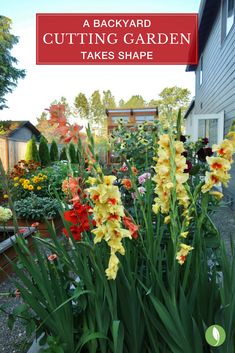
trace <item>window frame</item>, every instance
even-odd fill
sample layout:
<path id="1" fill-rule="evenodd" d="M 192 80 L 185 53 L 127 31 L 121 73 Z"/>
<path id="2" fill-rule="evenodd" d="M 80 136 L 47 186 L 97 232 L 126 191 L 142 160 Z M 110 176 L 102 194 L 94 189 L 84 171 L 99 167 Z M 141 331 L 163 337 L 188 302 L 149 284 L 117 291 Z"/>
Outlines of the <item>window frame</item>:
<path id="1" fill-rule="evenodd" d="M 222 2 L 222 22 L 221 26 L 222 32 L 222 42 L 227 38 L 232 29 L 235 24 L 235 0 L 224 0 Z M 232 16 L 228 16 L 229 12 L 228 10 L 229 4 L 230 1 L 233 1 L 233 7 Z M 230 17 L 232 18 L 232 21 L 230 25 L 228 27 L 228 21 Z"/>

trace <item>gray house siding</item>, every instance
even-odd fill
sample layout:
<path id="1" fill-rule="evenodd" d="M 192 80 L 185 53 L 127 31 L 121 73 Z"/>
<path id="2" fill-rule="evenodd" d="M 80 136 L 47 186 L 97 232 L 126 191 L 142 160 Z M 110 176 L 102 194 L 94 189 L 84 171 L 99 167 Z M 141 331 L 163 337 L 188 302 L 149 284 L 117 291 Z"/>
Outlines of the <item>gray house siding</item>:
<path id="1" fill-rule="evenodd" d="M 218 113 L 224 109 L 225 115 L 224 135 L 228 132 L 232 121 L 235 117 L 235 25 L 233 27 L 225 40 L 221 44 L 221 24 L 222 21 L 221 10 L 217 17 L 202 55 L 203 55 L 203 81 L 201 85 L 199 80 L 200 72 L 200 64 L 197 68 L 196 73 L 196 85 L 195 114 Z"/>
<path id="2" fill-rule="evenodd" d="M 235 118 L 235 26 L 234 24 L 227 36 L 222 43 L 222 38 L 221 34 L 222 30 L 222 7 L 219 11 L 204 49 L 202 53 L 203 59 L 203 70 L 202 68 L 203 78 L 201 86 L 200 83 L 200 66 L 199 64 L 196 70 L 195 105 L 195 114 L 215 114 L 224 111 L 225 115 L 224 128 L 224 137 L 228 132 L 232 122 Z M 225 198 L 226 202 L 231 202 L 232 207 L 235 211 L 235 164 L 232 165 L 231 174 L 232 178 L 227 189 L 224 190 Z"/>
<path id="3" fill-rule="evenodd" d="M 26 142 L 31 139 L 33 134 L 31 130 L 27 127 L 23 126 L 25 127 L 18 128 L 20 129 L 14 131 L 9 139 L 19 141 L 26 141 Z"/>

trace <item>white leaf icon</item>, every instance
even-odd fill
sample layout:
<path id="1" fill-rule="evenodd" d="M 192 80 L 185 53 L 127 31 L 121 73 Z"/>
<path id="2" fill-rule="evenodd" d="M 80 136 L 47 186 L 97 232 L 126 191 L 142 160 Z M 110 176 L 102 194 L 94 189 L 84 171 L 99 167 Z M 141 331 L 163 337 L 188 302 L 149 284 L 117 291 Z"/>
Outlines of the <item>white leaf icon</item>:
<path id="1" fill-rule="evenodd" d="M 215 345 L 213 346 L 217 346 L 219 344 L 220 340 L 220 334 L 217 328 L 215 327 L 213 327 L 212 333 L 213 337 L 216 341 Z"/>

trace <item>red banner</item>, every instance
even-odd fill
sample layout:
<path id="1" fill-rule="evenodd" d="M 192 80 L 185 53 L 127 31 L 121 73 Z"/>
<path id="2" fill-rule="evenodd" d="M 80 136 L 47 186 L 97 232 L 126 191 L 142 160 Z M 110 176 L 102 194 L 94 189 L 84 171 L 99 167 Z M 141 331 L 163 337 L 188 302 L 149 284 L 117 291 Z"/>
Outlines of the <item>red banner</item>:
<path id="1" fill-rule="evenodd" d="M 185 65 L 198 63 L 197 43 L 198 21 L 197 14 L 37 14 L 36 22 L 37 24 L 37 41 L 36 64 L 96 64 L 109 65 L 148 64 L 180 64 Z"/>

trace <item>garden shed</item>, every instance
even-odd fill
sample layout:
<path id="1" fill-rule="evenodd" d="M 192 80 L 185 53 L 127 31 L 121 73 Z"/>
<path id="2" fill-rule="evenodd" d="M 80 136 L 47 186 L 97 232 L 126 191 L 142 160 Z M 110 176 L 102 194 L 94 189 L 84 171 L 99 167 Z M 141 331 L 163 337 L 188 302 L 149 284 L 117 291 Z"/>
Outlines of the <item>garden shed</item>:
<path id="1" fill-rule="evenodd" d="M 38 142 L 41 134 L 39 130 L 29 121 L 0 121 L 0 157 L 4 166 L 5 170 L 11 169 L 19 160 L 24 159 L 26 148 L 27 142 L 32 138 L 33 134 Z"/>

